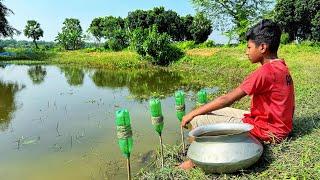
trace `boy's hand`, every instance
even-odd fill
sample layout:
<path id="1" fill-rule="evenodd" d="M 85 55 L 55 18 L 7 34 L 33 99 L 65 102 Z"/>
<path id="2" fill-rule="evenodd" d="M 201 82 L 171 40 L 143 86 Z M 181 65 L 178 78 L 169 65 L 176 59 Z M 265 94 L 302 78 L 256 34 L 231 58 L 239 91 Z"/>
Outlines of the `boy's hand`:
<path id="1" fill-rule="evenodd" d="M 183 116 L 183 118 L 181 124 L 182 127 L 185 127 L 187 123 L 188 124 L 195 116 L 191 113 L 186 114 L 188 115 Z"/>

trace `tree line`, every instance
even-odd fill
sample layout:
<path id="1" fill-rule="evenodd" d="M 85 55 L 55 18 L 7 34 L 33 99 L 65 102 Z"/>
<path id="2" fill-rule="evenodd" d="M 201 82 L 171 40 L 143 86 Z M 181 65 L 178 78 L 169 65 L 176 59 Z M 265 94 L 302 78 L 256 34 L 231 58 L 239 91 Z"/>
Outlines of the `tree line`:
<path id="1" fill-rule="evenodd" d="M 193 16 L 189 15 L 183 16 L 178 15 L 175 11 L 167 10 L 163 7 L 158 7 L 148 10 L 137 10 L 129 12 L 126 18 L 110 16 L 93 18 L 87 32 L 93 36 L 99 44 L 103 44 L 104 48 L 118 51 L 130 46 L 142 56 L 150 57 L 158 64 L 166 64 L 172 60 L 159 61 L 167 58 L 162 55 L 167 54 L 173 57 L 178 58 L 182 54 L 172 44 L 172 42 L 187 41 L 192 41 L 196 43 L 201 43 L 207 40 L 213 29 L 221 31 L 229 38 L 229 43 L 233 40 L 238 40 L 238 42 L 244 42 L 246 33 L 249 27 L 263 18 L 267 18 L 272 19 L 278 23 L 282 29 L 287 42 L 291 42 L 295 40 L 301 40 L 320 41 L 320 0 L 314 0 L 240 0 L 236 1 L 232 0 L 190 0 L 198 12 Z M 67 50 L 73 50 L 83 48 L 86 36 L 83 31 L 79 20 L 74 18 L 66 18 L 61 29 L 55 40 L 57 44 Z M 15 34 L 20 34 L 18 30 L 9 25 L 6 16 L 14 13 L 4 5 L 0 0 L 0 36 L 5 37 L 11 37 Z M 43 35 L 43 31 L 37 21 L 33 20 L 29 20 L 23 32 L 25 36 L 32 39 L 36 47 L 38 47 L 37 42 Z"/>

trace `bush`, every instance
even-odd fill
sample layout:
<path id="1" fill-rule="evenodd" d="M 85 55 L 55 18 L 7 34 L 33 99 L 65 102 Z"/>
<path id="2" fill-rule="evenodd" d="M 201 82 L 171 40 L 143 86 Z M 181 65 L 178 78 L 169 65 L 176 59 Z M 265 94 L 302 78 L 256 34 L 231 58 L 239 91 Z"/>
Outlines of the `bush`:
<path id="1" fill-rule="evenodd" d="M 181 41 L 183 42 L 178 42 L 174 44 L 179 48 L 179 49 L 184 50 L 192 49 L 196 47 L 195 42 L 196 41 Z"/>
<path id="2" fill-rule="evenodd" d="M 320 47 L 320 42 L 313 41 L 307 40 L 303 40 L 305 41 L 301 41 L 300 44 L 300 45 L 305 46 Z"/>
<path id="3" fill-rule="evenodd" d="M 287 33 L 282 33 L 281 35 L 281 39 L 280 40 L 281 44 L 286 44 L 290 43 L 290 41 L 289 34 Z"/>
<path id="4" fill-rule="evenodd" d="M 149 31 L 148 35 L 146 39 L 143 43 L 143 49 L 146 55 L 151 57 L 154 64 L 161 65 L 167 65 L 176 60 L 180 58 L 183 54 L 183 52 L 177 47 L 171 44 L 171 38 L 168 34 L 164 33 L 161 34 L 157 32 L 157 29 L 155 25 L 154 27 L 150 28 Z"/>
<path id="5" fill-rule="evenodd" d="M 215 42 L 212 40 L 209 40 L 205 41 L 205 42 L 198 45 L 199 48 L 210 48 L 215 46 Z"/>
<path id="6" fill-rule="evenodd" d="M 137 28 L 131 33 L 130 38 L 130 48 L 136 51 L 139 55 L 143 56 L 147 55 L 146 54 L 143 48 L 143 43 L 146 38 L 147 38 L 148 34 L 148 29 Z"/>

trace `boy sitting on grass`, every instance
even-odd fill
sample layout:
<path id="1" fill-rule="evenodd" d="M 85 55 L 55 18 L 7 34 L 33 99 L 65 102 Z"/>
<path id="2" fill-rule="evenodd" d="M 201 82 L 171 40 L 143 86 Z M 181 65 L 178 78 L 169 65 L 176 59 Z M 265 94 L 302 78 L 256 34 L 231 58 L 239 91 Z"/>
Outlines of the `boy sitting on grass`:
<path id="1" fill-rule="evenodd" d="M 239 122 L 249 123 L 255 127 L 249 132 L 261 141 L 274 142 L 279 142 L 288 136 L 292 129 L 292 122 L 294 111 L 294 89 L 293 82 L 288 69 L 283 59 L 278 58 L 277 53 L 280 42 L 281 31 L 278 25 L 270 20 L 262 20 L 248 31 L 246 35 L 247 43 L 247 49 L 246 54 L 252 63 L 261 63 L 260 67 L 249 75 L 245 79 L 237 88 L 225 95 L 219 97 L 209 103 L 198 108 L 192 111 L 183 117 L 181 126 L 185 126 L 190 122 L 193 128 L 204 125 L 225 122 Z M 250 112 L 246 113 L 245 111 L 225 107 L 229 106 L 246 95 L 251 96 L 251 105 Z M 189 160 L 182 163 L 179 167 L 183 169 L 190 169 L 195 165 Z"/>

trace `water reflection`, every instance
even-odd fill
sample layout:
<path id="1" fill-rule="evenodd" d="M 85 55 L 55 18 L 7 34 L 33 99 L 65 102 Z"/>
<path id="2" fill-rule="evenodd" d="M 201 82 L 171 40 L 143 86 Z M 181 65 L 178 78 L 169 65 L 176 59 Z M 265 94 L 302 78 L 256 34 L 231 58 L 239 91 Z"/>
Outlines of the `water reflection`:
<path id="1" fill-rule="evenodd" d="M 152 96 L 167 96 L 171 94 L 176 90 L 185 85 L 182 80 L 182 77 L 177 73 L 172 72 L 163 70 L 157 71 L 134 71 L 136 72 L 128 71 L 108 71 L 98 70 L 93 74 L 92 79 L 97 87 L 102 87 L 117 88 L 126 87 L 129 89 L 130 93 L 134 98 L 139 99 L 146 99 Z"/>
<path id="2" fill-rule="evenodd" d="M 4 69 L 6 66 L 6 64 L 2 63 L 0 63 L 0 68 Z"/>
<path id="3" fill-rule="evenodd" d="M 61 67 L 60 70 L 64 73 L 68 83 L 71 86 L 79 86 L 83 84 L 84 78 L 84 72 L 81 68 L 75 67 Z"/>
<path id="4" fill-rule="evenodd" d="M 30 78 L 34 84 L 40 84 L 44 81 L 46 74 L 46 69 L 41 66 L 33 66 L 29 68 L 28 73 L 28 74 Z"/>
<path id="5" fill-rule="evenodd" d="M 17 107 L 15 101 L 15 96 L 17 92 L 23 88 L 25 87 L 23 86 L 19 86 L 18 84 L 12 83 L 5 83 L 0 80 L 0 98 L 1 96 L 0 103 L 0 131 L 4 131 L 9 128 L 8 127 L 12 118 L 13 114 L 16 110 Z"/>

